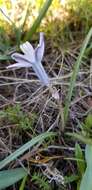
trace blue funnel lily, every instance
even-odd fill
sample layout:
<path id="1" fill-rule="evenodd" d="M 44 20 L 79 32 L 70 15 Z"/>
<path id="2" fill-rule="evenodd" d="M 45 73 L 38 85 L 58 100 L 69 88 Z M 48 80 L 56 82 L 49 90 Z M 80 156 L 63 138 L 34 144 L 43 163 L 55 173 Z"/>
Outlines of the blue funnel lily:
<path id="1" fill-rule="evenodd" d="M 50 88 L 53 93 L 52 92 L 52 97 L 55 97 L 53 98 L 58 99 L 58 93 L 54 90 L 53 92 L 53 87 L 52 89 L 50 82 L 50 79 L 45 70 L 41 62 L 42 62 L 42 60 L 44 53 L 44 46 L 45 48 L 44 41 L 44 36 L 42 32 L 40 34 L 40 38 L 39 43 L 35 49 L 33 47 L 28 41 L 21 45 L 20 44 L 20 48 L 23 53 L 24 54 L 17 53 L 13 53 L 11 57 L 16 61 L 16 63 L 12 65 L 10 65 L 6 68 L 20 68 L 25 67 L 27 68 L 32 67 L 32 68 L 42 84 Z"/>
<path id="2" fill-rule="evenodd" d="M 49 78 L 41 62 L 43 57 L 44 51 L 44 38 L 43 33 L 40 33 L 40 40 L 38 45 L 35 50 L 29 42 L 25 42 L 24 44 L 20 45 L 20 48 L 24 54 L 15 53 L 11 56 L 17 63 L 14 64 L 7 67 L 8 68 L 15 68 L 28 67 L 32 67 L 37 76 L 42 84 L 48 86 L 49 86 Z"/>

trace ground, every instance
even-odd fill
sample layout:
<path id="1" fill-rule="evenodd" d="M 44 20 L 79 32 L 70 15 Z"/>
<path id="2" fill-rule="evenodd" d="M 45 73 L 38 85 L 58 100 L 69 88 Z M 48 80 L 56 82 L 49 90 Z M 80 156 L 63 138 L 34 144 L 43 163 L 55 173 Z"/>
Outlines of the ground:
<path id="1" fill-rule="evenodd" d="M 32 68 L 9 69 L 5 68 L 15 62 L 11 58 L 11 54 L 14 52 L 20 52 L 19 46 L 16 43 L 16 37 L 10 34 L 10 31 L 6 32 L 4 40 L 4 31 L 2 29 L 0 36 L 1 40 L 0 47 L 1 51 L 0 60 L 0 159 L 2 160 L 8 156 L 11 153 L 15 151 L 27 142 L 37 136 L 47 131 L 51 132 L 55 132 L 55 135 L 37 144 L 20 156 L 18 159 L 11 162 L 4 169 L 13 169 L 21 166 L 28 170 L 30 173 L 25 180 L 25 190 L 30 189 L 37 190 L 35 189 L 52 190 L 56 189 L 78 190 L 82 176 L 85 170 L 86 164 L 84 152 L 86 143 L 91 140 L 92 115 L 92 80 L 91 76 L 92 64 L 92 55 L 91 50 L 92 48 L 91 37 L 80 62 L 80 68 L 76 74 L 78 76 L 73 78 L 74 82 L 73 91 L 70 89 L 72 84 L 71 79 L 74 73 L 74 69 L 79 62 L 78 60 L 84 40 L 86 37 L 91 25 L 89 17 L 88 18 L 88 22 L 78 16 L 78 9 L 76 14 L 72 10 L 70 16 L 74 14 L 74 20 L 69 21 L 69 15 L 66 14 L 67 22 L 64 26 L 60 27 L 61 21 L 58 14 L 54 19 L 48 21 L 48 16 L 41 28 L 34 34 L 33 38 L 28 40 L 35 48 L 39 39 L 39 33 L 43 28 L 45 39 L 45 51 L 42 63 L 50 79 L 53 88 L 57 89 L 59 96 L 59 101 L 52 97 L 52 93 L 48 87 L 42 85 L 35 74 Z M 19 182 L 12 186 L 5 189 L 19 189 L 21 182 Z M 24 36 L 26 36 L 27 31 L 23 31 L 21 43 L 23 43 Z M 66 121 L 65 119 L 65 108 L 69 109 Z M 72 91 L 70 99 L 68 103 L 69 92 Z M 44 25 L 47 25 L 46 32 Z M 69 107 L 65 107 L 69 102 Z M 83 33 L 83 26 L 85 30 Z M 12 41 L 9 41 L 10 37 Z M 90 16 L 91 19 L 92 14 Z"/>

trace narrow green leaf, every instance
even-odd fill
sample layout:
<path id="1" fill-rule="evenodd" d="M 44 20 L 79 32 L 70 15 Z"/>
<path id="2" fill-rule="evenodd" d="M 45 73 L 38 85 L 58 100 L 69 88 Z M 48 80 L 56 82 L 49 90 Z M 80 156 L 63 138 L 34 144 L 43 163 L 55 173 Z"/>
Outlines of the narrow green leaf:
<path id="1" fill-rule="evenodd" d="M 24 190 L 26 181 L 27 179 L 27 174 L 23 179 L 21 184 L 19 190 Z"/>
<path id="2" fill-rule="evenodd" d="M 27 172 L 22 168 L 15 168 L 17 169 L 5 170 L 0 172 L 0 190 L 10 186 L 17 182 L 21 179 L 26 175 L 27 175 Z"/>
<path id="3" fill-rule="evenodd" d="M 88 114 L 88 115 L 85 121 L 85 127 L 89 129 L 91 129 L 92 127 L 92 114 Z"/>
<path id="4" fill-rule="evenodd" d="M 48 10 L 48 9 L 50 6 L 53 0 L 46 0 L 41 10 L 40 11 L 40 12 L 37 18 L 34 22 L 32 26 L 26 36 L 24 40 L 25 40 L 25 41 L 30 39 L 28 38 L 32 38 L 33 35 L 36 31 L 40 24 L 42 20 L 45 16 Z"/>
<path id="5" fill-rule="evenodd" d="M 80 178 L 77 182 L 77 190 L 80 190 L 80 186 L 81 180 Z"/>
<path id="6" fill-rule="evenodd" d="M 55 133 L 51 132 L 46 132 L 42 134 L 37 136 L 38 137 L 35 137 L 31 140 L 29 141 L 21 147 L 15 151 L 15 152 L 10 154 L 10 155 L 0 162 L 0 169 L 1 169 L 11 162 L 12 161 L 14 160 L 21 155 L 30 148 L 39 142 L 42 142 L 45 138 L 50 137 L 53 135 L 55 135 Z"/>
<path id="7" fill-rule="evenodd" d="M 85 150 L 85 158 L 87 163 L 87 167 L 91 168 L 92 171 L 92 145 L 86 145 Z"/>
<path id="8" fill-rule="evenodd" d="M 87 144 L 92 145 L 92 139 L 84 136 L 82 134 L 74 133 L 66 133 L 66 135 L 73 137 L 71 138 L 76 138 L 78 140 L 84 143 L 85 144 Z"/>
<path id="9" fill-rule="evenodd" d="M 86 170 L 81 182 L 80 186 L 80 190 L 92 190 L 92 167 L 91 170 L 88 168 L 86 168 Z"/>
<path id="10" fill-rule="evenodd" d="M 85 168 L 85 163 L 84 157 L 80 146 L 77 142 L 75 145 L 75 158 L 79 160 L 77 160 L 77 165 L 78 173 L 82 176 L 84 174 Z M 83 160 L 84 162 L 80 162 L 79 159 Z"/>
<path id="11" fill-rule="evenodd" d="M 84 56 L 85 51 L 90 39 L 92 36 L 92 28 L 91 28 L 86 37 L 83 43 L 80 53 L 76 62 L 75 65 L 72 76 L 71 75 L 70 85 L 68 93 L 67 98 L 65 105 L 64 112 L 64 120 L 65 122 L 64 123 L 67 121 L 69 109 L 70 104 L 73 92 L 73 90 L 75 86 L 76 80 L 80 65 L 81 65 L 83 56 Z"/>
<path id="12" fill-rule="evenodd" d="M 85 152 L 85 158 L 87 163 L 87 167 L 81 181 L 80 188 L 80 190 L 92 190 L 92 145 L 86 145 Z"/>

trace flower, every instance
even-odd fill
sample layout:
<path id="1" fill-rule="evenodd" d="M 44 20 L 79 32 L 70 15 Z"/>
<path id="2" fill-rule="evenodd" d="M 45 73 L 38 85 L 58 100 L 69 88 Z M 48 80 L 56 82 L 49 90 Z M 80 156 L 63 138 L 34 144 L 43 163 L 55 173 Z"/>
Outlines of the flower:
<path id="1" fill-rule="evenodd" d="M 27 67 L 32 67 L 37 76 L 42 84 L 48 87 L 49 87 L 51 94 L 52 92 L 52 97 L 56 98 L 54 99 L 59 99 L 59 95 L 57 89 L 52 87 L 51 82 L 50 84 L 50 79 L 47 74 L 41 62 L 43 57 L 44 51 L 44 36 L 42 32 L 40 34 L 40 38 L 38 46 L 34 49 L 33 47 L 28 41 L 21 45 L 20 44 L 20 48 L 24 54 L 17 53 L 13 53 L 11 57 L 16 61 L 16 63 L 12 65 L 10 65 L 6 68 L 8 69 L 9 68 L 19 68 L 24 67 L 29 68 Z"/>
<path id="2" fill-rule="evenodd" d="M 49 86 L 50 82 L 49 78 L 41 62 L 43 57 L 44 51 L 44 37 L 42 31 L 40 34 L 40 38 L 38 46 L 37 46 L 35 50 L 30 43 L 28 41 L 21 45 L 20 44 L 20 48 L 24 54 L 17 53 L 13 53 L 11 57 L 13 58 L 11 59 L 14 59 L 17 63 L 14 64 L 7 67 L 8 68 L 15 68 L 28 67 L 32 67 L 37 76 L 43 85 Z"/>

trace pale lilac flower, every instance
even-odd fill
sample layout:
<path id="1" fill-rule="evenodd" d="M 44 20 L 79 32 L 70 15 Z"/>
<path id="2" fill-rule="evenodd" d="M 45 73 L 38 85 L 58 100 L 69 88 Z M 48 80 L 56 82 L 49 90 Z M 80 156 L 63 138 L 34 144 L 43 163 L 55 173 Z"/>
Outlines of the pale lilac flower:
<path id="1" fill-rule="evenodd" d="M 44 38 L 43 33 L 40 33 L 40 38 L 38 46 L 37 46 L 35 50 L 29 42 L 25 42 L 24 44 L 20 45 L 20 48 L 24 54 L 16 53 L 12 54 L 12 59 L 14 59 L 17 63 L 14 64 L 7 67 L 8 68 L 15 68 L 28 67 L 32 67 L 37 76 L 43 85 L 49 86 L 50 82 L 49 78 L 41 62 L 43 57 L 44 51 Z"/>
<path id="2" fill-rule="evenodd" d="M 33 47 L 28 41 L 21 45 L 20 44 L 20 48 L 24 54 L 17 53 L 13 53 L 11 57 L 16 61 L 16 63 L 12 65 L 10 65 L 6 68 L 20 68 L 25 67 L 27 68 L 32 67 L 35 73 L 39 79 L 42 84 L 49 87 L 50 90 L 52 94 L 52 97 L 56 98 L 54 99 L 59 99 L 59 95 L 56 89 L 54 88 L 53 90 L 51 83 L 50 84 L 50 79 L 47 74 L 41 62 L 43 57 L 44 51 L 44 37 L 42 31 L 40 34 L 40 38 L 38 46 L 34 49 Z"/>

